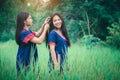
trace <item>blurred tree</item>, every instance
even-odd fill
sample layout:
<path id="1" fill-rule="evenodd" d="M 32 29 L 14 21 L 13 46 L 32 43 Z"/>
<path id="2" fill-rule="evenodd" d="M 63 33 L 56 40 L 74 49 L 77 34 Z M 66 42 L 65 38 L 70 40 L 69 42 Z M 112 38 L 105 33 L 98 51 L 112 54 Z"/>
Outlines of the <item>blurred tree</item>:
<path id="1" fill-rule="evenodd" d="M 108 33 L 107 34 L 107 29 L 106 29 L 108 25 L 109 25 L 113 22 L 117 20 L 118 17 L 120 17 L 119 12 L 120 14 L 120 6 L 118 4 L 120 1 L 118 0 L 114 0 L 110 1 L 106 0 L 61 0 L 61 3 L 55 7 L 54 8 L 53 12 L 60 12 L 64 17 L 66 21 L 66 23 L 69 27 L 68 28 L 70 34 L 71 34 L 75 35 L 73 36 L 71 36 L 71 38 L 76 40 L 77 40 L 77 38 L 80 38 L 80 35 L 78 35 L 75 32 L 80 33 L 82 30 L 83 35 L 85 34 L 87 35 L 88 33 L 88 35 L 92 34 L 102 39 L 103 40 L 105 40 Z M 74 33 L 73 31 L 72 31 L 73 27 L 75 27 Z M 77 35 L 74 39 L 73 37 L 75 36 L 76 35 Z M 77 22 L 76 24 L 73 23 Z M 81 23 L 82 20 L 82 25 Z M 74 24 L 74 26 L 72 25 Z"/>
<path id="2" fill-rule="evenodd" d="M 106 28 L 112 24 L 112 23 L 116 22 L 119 17 L 120 19 L 120 7 L 119 5 L 120 1 L 118 0 L 114 0 L 110 1 L 106 0 L 49 0 L 48 2 L 44 2 L 41 0 L 4 0 L 0 0 L 0 33 L 0 41 L 12 39 L 14 39 L 14 34 L 16 22 L 16 15 L 21 11 L 27 11 L 31 13 L 33 20 L 33 27 L 30 27 L 34 30 L 37 30 L 40 26 L 38 25 L 42 25 L 42 24 L 46 16 L 53 14 L 51 13 L 57 12 L 61 14 L 63 16 L 66 23 L 67 28 L 70 35 L 69 35 L 72 40 L 75 41 L 81 37 L 85 35 L 89 35 L 91 34 L 100 38 L 103 40 L 105 40 L 108 33 Z"/>
<path id="3" fill-rule="evenodd" d="M 0 36 L 1 34 L 0 39 L 0 41 L 6 41 L 10 39 L 14 39 L 15 30 L 16 24 L 16 17 L 18 13 L 22 11 L 26 11 L 30 12 L 31 16 L 32 14 L 33 21 L 33 25 L 32 29 L 35 30 L 37 30 L 40 26 L 38 25 L 42 25 L 43 21 L 44 21 L 46 16 L 48 12 L 47 10 L 43 10 L 46 8 L 43 6 L 42 7 L 42 2 L 37 1 L 37 2 L 34 0 L 15 0 L 17 1 L 9 0 L 2 0 L 0 4 L 1 4 L 0 7 Z M 36 4 L 39 3 L 41 4 Z"/>
<path id="4" fill-rule="evenodd" d="M 109 34 L 107 37 L 107 43 L 108 43 L 113 46 L 115 46 L 115 47 L 120 49 L 120 17 L 117 22 L 112 23 L 111 26 L 107 27 Z"/>

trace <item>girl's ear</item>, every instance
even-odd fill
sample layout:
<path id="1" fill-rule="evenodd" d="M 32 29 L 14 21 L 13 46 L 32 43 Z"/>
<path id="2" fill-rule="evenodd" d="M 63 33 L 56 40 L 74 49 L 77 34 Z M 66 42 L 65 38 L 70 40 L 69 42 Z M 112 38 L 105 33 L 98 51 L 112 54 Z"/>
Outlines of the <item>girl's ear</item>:
<path id="1" fill-rule="evenodd" d="M 25 19 L 24 24 L 26 24 L 26 20 Z"/>

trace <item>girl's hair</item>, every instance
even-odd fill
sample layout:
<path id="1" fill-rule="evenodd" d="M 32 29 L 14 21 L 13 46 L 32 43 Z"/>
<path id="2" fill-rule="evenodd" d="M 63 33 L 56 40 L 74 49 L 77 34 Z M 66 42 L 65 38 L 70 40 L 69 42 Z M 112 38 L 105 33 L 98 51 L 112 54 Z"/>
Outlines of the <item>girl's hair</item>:
<path id="1" fill-rule="evenodd" d="M 51 16 L 50 23 L 49 21 L 50 27 L 49 32 L 47 32 L 46 37 L 46 46 L 48 46 L 48 35 L 50 32 L 51 31 L 56 28 L 55 27 L 53 24 L 53 20 L 54 16 L 57 16 L 55 15 L 59 16 L 62 21 L 62 23 L 61 30 L 63 35 L 68 41 L 68 46 L 70 46 L 71 45 L 68 35 L 66 27 L 63 19 L 61 15 L 57 13 L 55 13 Z"/>
<path id="2" fill-rule="evenodd" d="M 20 36 L 22 31 L 24 27 L 25 26 L 24 21 L 28 18 L 29 14 L 28 12 L 20 12 L 17 16 L 17 22 L 16 26 L 15 39 L 17 44 L 20 45 L 21 41 L 20 43 Z"/>

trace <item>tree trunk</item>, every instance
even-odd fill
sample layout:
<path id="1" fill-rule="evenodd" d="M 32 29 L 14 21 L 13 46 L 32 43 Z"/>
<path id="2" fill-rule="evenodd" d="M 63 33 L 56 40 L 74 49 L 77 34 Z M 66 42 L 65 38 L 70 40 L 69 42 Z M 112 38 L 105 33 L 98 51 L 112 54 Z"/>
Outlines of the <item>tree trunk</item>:
<path id="1" fill-rule="evenodd" d="M 90 24 L 88 14 L 86 10 L 85 9 L 85 13 L 87 21 L 88 33 L 89 36 L 90 34 Z"/>

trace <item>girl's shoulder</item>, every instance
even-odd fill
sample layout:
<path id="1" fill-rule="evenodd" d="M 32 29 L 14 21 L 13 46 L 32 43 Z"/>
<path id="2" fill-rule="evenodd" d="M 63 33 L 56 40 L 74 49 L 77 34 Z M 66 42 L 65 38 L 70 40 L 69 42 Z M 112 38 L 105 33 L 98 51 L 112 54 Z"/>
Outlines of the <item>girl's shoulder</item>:
<path id="1" fill-rule="evenodd" d="M 30 30 L 22 30 L 21 34 L 29 34 L 33 32 Z"/>
<path id="2" fill-rule="evenodd" d="M 56 34 L 55 30 L 51 30 L 49 34 L 49 36 L 56 36 Z"/>
<path id="3" fill-rule="evenodd" d="M 56 34 L 56 32 L 57 31 L 54 30 L 50 31 L 50 34 Z"/>

